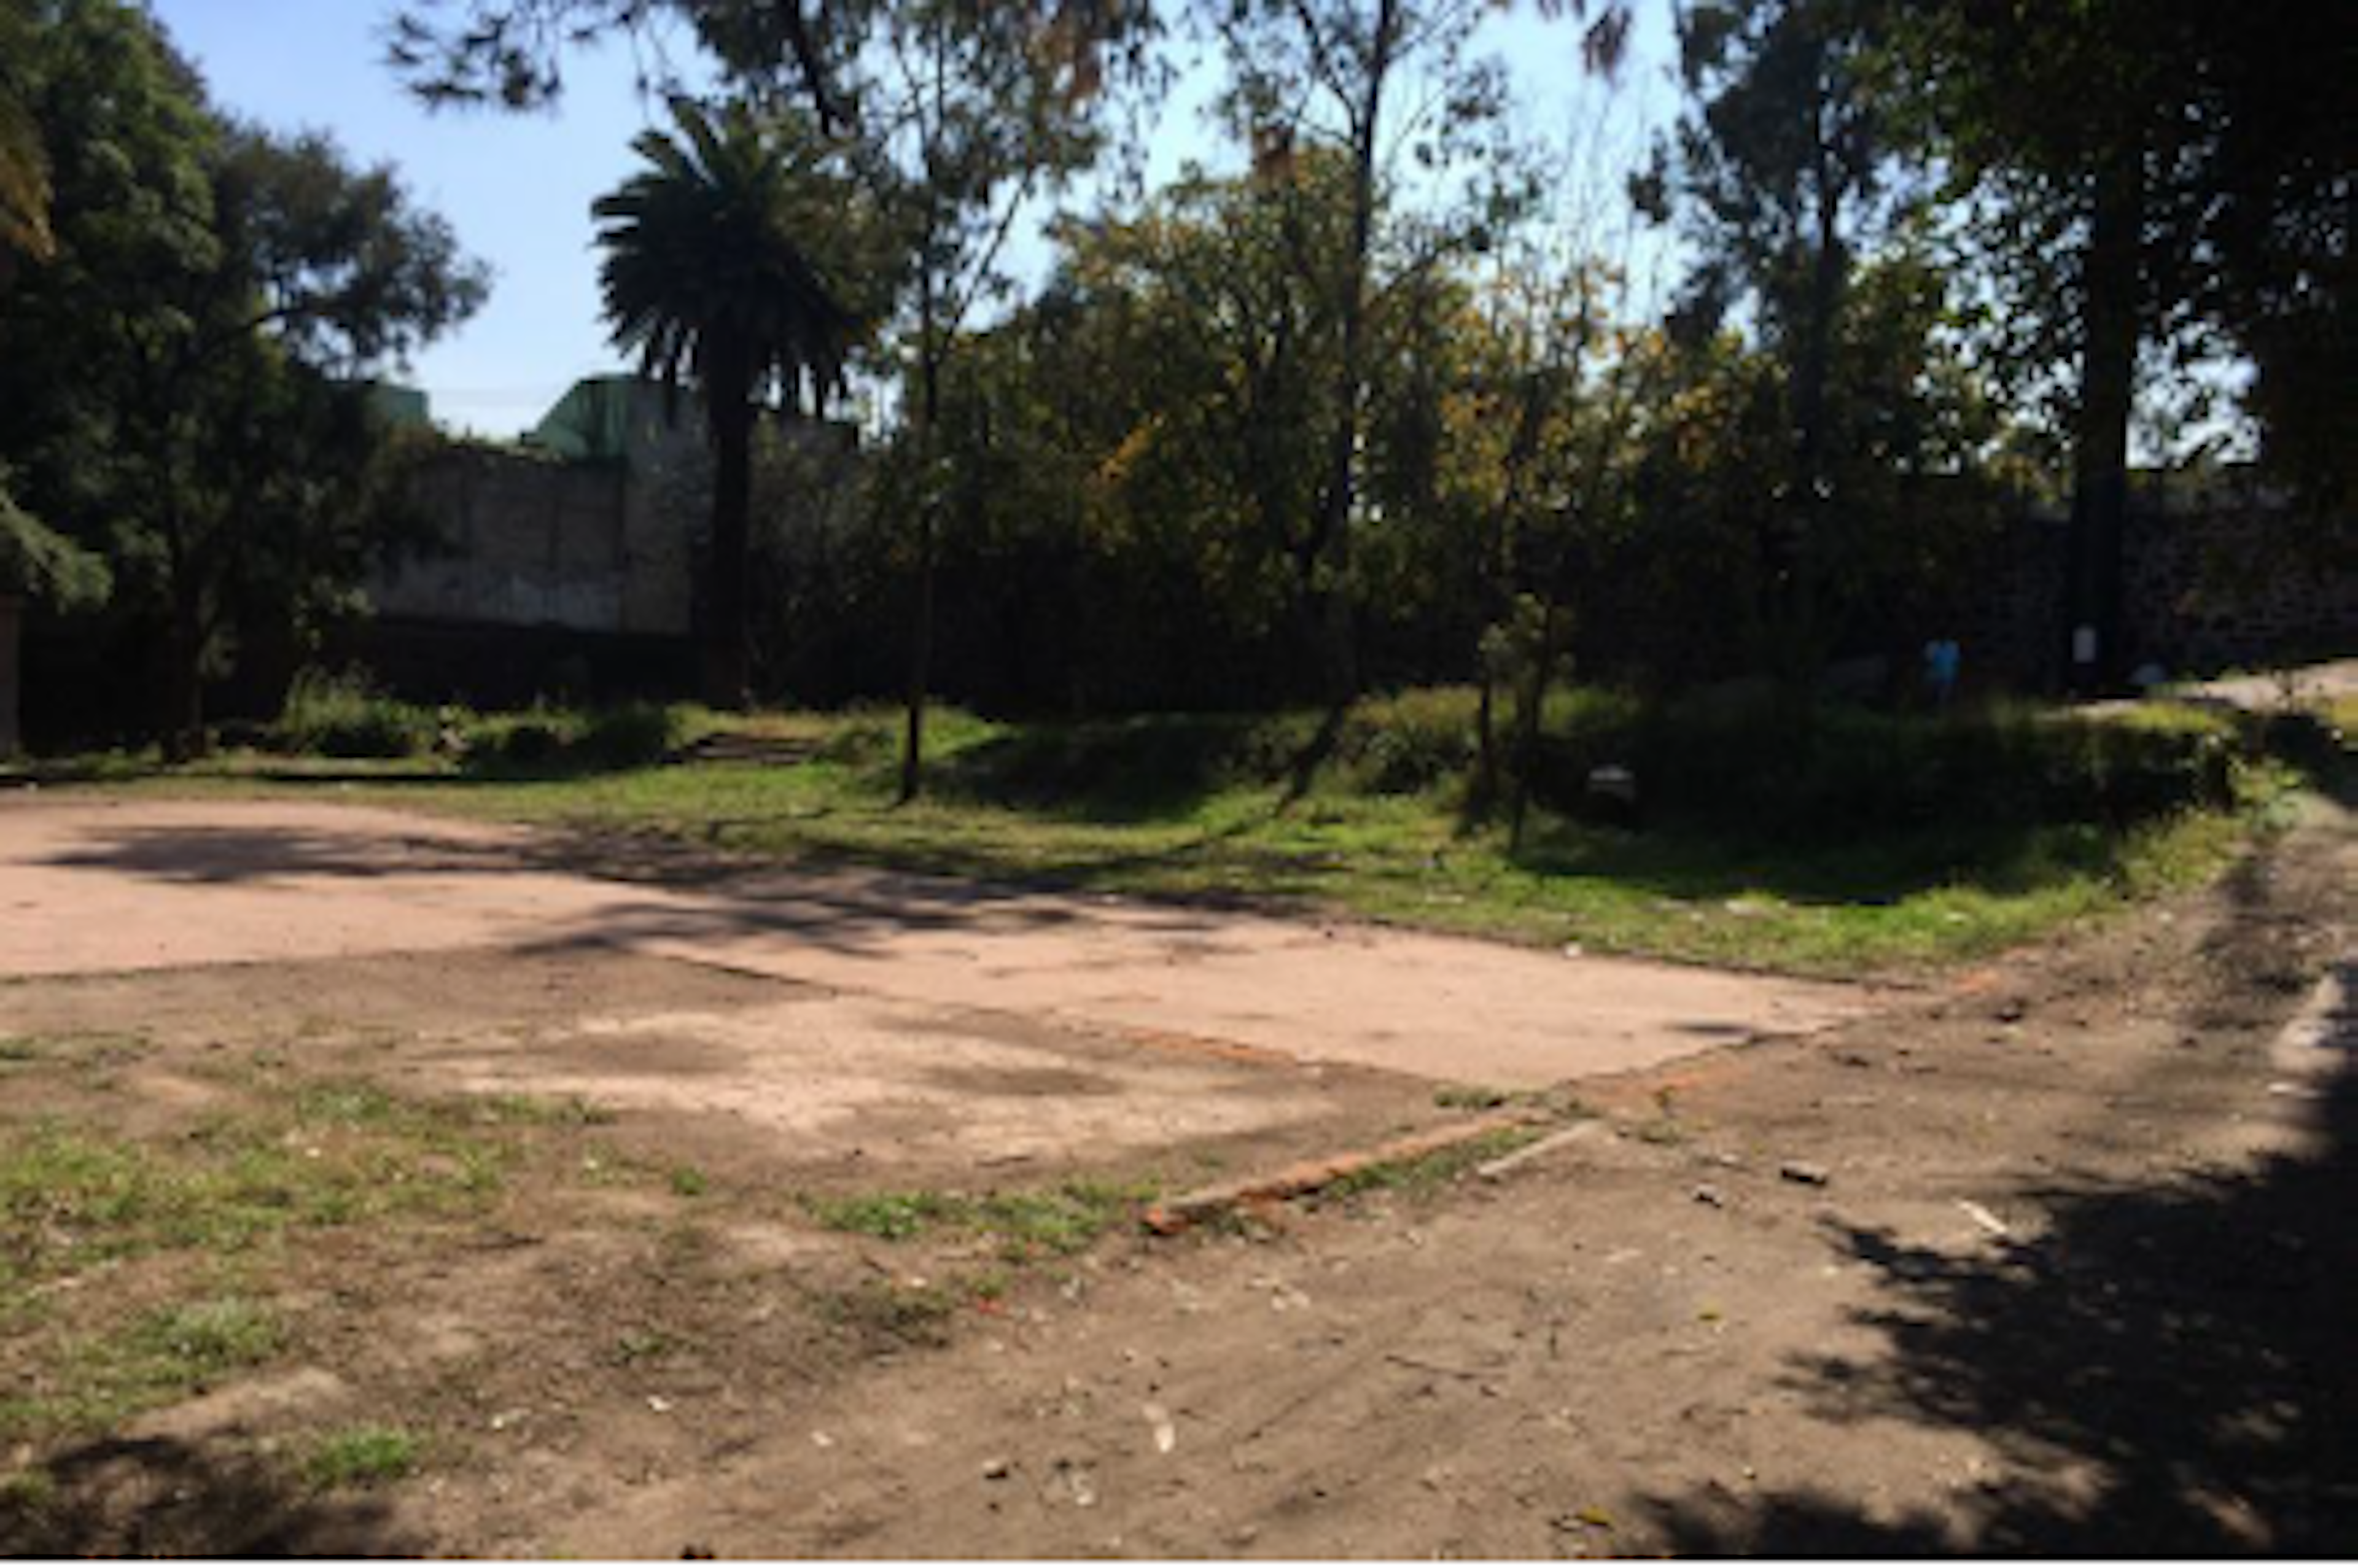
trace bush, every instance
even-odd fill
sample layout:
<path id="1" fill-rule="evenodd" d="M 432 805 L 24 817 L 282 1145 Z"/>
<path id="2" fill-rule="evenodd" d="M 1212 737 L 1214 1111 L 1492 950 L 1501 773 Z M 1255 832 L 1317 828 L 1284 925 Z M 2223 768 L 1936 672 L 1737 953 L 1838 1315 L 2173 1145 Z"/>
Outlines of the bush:
<path id="1" fill-rule="evenodd" d="M 2067 823 L 2125 827 L 2186 809 L 2232 804 L 2243 748 L 2230 721 L 2191 710 L 2143 708 L 2104 716 L 2002 706 L 1931 718 L 1830 707 L 1793 716 L 1765 695 L 1721 694 L 1650 708 L 1601 708 L 1549 735 L 1534 792 L 1561 811 L 1580 812 L 1589 770 L 1611 762 L 1634 768 L 1648 809 L 1759 834 L 1824 838 L 1866 829 Z"/>
<path id="2" fill-rule="evenodd" d="M 275 748 L 291 753 L 344 759 L 393 759 L 424 754 L 435 748 L 439 728 L 435 711 L 378 692 L 364 672 L 351 669 L 341 674 L 308 668 L 299 673 L 290 687 L 279 718 L 268 738 Z"/>
<path id="3" fill-rule="evenodd" d="M 680 716 L 667 705 L 643 702 L 585 711 L 538 705 L 522 713 L 481 720 L 470 737 L 470 756 L 479 763 L 530 770 L 566 769 L 622 769 L 650 766 L 666 759 L 685 729 Z"/>
<path id="4" fill-rule="evenodd" d="M 1468 687 L 1415 689 L 1359 703 L 1352 711 L 1337 741 L 1337 758 L 1349 783 L 1367 793 L 1388 795 L 1417 794 L 1468 773 L 1478 754 L 1477 694 Z"/>
<path id="5" fill-rule="evenodd" d="M 587 717 L 573 745 L 577 755 L 593 765 L 616 769 L 650 766 L 665 760 L 680 738 L 681 727 L 672 708 L 658 703 L 638 702 L 594 711 Z"/>

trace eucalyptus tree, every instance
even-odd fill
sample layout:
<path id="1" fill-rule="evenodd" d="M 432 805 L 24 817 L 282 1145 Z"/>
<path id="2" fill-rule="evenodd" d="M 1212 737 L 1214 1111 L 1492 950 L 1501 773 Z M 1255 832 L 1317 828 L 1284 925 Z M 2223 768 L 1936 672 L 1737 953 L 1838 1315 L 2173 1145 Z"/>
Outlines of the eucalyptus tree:
<path id="1" fill-rule="evenodd" d="M 741 101 L 712 114 L 688 98 L 671 103 L 676 132 L 648 131 L 633 144 L 645 167 L 592 206 L 600 226 L 602 301 L 615 343 L 676 395 L 683 382 L 694 384 L 715 456 L 703 629 L 705 697 L 718 707 L 741 707 L 750 694 L 748 559 L 753 436 L 761 412 L 775 404 L 817 414 L 843 381 L 846 363 L 871 326 L 856 277 L 857 206 L 799 116 L 763 116 Z"/>

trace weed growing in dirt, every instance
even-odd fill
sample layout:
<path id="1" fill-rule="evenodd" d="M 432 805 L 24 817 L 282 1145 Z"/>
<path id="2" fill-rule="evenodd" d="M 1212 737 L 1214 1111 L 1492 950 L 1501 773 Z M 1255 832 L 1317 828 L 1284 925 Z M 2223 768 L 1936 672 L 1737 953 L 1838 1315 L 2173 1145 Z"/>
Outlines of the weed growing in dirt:
<path id="1" fill-rule="evenodd" d="M 612 1347 L 611 1358 L 618 1366 L 636 1366 L 663 1359 L 682 1348 L 684 1343 L 674 1336 L 658 1328 L 633 1327 L 618 1336 Z"/>
<path id="2" fill-rule="evenodd" d="M 1434 1091 L 1433 1100 L 1437 1108 L 1446 1109 L 1488 1110 L 1508 1105 L 1516 1099 L 1515 1091 L 1477 1085 L 1446 1085 Z"/>
<path id="3" fill-rule="evenodd" d="M 990 1299 L 961 1280 L 934 1281 L 866 1280 L 851 1287 L 817 1293 L 814 1303 L 820 1320 L 838 1329 L 911 1346 L 938 1346 L 947 1341 L 949 1322 L 960 1306 L 978 1299 Z"/>
<path id="4" fill-rule="evenodd" d="M 68 1033 L 0 1036 L 0 1075 L 47 1067 L 101 1072 L 132 1062 L 146 1052 L 147 1043 L 137 1035 L 104 1033 Z"/>
<path id="5" fill-rule="evenodd" d="M 400 1427 L 363 1424 L 332 1433 L 319 1439 L 312 1447 L 304 1467 L 307 1480 L 319 1490 L 382 1485 L 414 1475 L 421 1462 L 424 1445 L 418 1436 Z"/>
<path id="6" fill-rule="evenodd" d="M 805 1196 L 804 1207 L 825 1228 L 893 1241 L 911 1239 L 934 1227 L 950 1223 L 957 1211 L 957 1201 L 945 1195 L 930 1192 L 862 1195 L 846 1197 Z"/>
<path id="7" fill-rule="evenodd" d="M 0 1511 L 35 1517 L 44 1514 L 55 1505 L 59 1497 L 59 1489 L 54 1476 L 46 1468 L 29 1467 L 0 1476 Z"/>
<path id="8" fill-rule="evenodd" d="M 1433 1092 L 1433 1103 L 1437 1108 L 1487 1112 L 1509 1107 L 1522 1108 L 1563 1119 L 1582 1118 L 1592 1113 L 1574 1097 L 1563 1088 L 1531 1089 L 1506 1089 L 1484 1085 L 1445 1085 Z"/>
<path id="9" fill-rule="evenodd" d="M 1502 1128 L 1422 1155 L 1399 1160 L 1377 1162 L 1339 1177 L 1318 1195 L 1322 1201 L 1339 1201 L 1374 1191 L 1398 1192 L 1413 1196 L 1429 1195 L 1453 1183 L 1476 1167 L 1523 1147 L 1543 1136 L 1545 1129 L 1537 1125 Z"/>
<path id="10" fill-rule="evenodd" d="M 687 1198 L 700 1197 L 709 1190 L 709 1182 L 704 1173 L 694 1166 L 684 1165 L 674 1168 L 669 1174 L 669 1185 L 676 1195 Z"/>
<path id="11" fill-rule="evenodd" d="M 806 1208 L 824 1227 L 894 1241 L 912 1240 L 933 1231 L 979 1237 L 994 1241 L 1002 1259 L 1014 1262 L 1080 1253 L 1159 1194 L 1161 1184 L 1152 1182 L 1116 1183 L 1072 1181 L 1052 1188 L 973 1196 L 930 1191 L 805 1198 Z"/>

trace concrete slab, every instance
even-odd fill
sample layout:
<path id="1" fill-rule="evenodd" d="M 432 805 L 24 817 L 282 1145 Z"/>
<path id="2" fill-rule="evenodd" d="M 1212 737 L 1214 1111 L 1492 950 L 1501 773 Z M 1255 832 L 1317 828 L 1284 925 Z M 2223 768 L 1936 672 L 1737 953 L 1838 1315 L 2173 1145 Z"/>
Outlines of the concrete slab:
<path id="1" fill-rule="evenodd" d="M 617 947 L 929 1006 L 987 1009 L 1114 1033 L 1174 1035 L 1453 1080 L 1524 1087 L 1636 1068 L 1762 1034 L 1808 1033 L 1872 1010 L 1871 989 L 1595 957 L 1573 957 L 1448 936 L 1026 891 L 858 869 L 771 871 L 692 890 L 603 880 L 553 865 L 546 843 L 520 829 L 313 802 L 211 802 L 23 795 L 0 802 L 0 978 L 481 948 Z"/>

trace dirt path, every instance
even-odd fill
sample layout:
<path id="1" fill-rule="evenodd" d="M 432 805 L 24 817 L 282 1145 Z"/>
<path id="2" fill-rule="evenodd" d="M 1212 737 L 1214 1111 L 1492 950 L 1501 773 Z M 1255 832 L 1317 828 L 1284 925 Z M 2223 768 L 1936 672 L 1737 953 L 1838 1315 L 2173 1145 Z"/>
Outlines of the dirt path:
<path id="1" fill-rule="evenodd" d="M 1451 937 L 1001 889 L 945 880 L 853 870 L 776 871 L 687 887 L 604 881 L 567 871 L 552 843 L 510 829 L 384 812 L 296 803 L 198 803 L 56 797 L 0 799 L 0 978 L 492 948 L 546 953 L 600 949 L 671 957 L 920 1007 L 971 1009 L 1120 1033 L 1158 1033 L 1454 1081 L 1525 1087 L 1640 1067 L 1760 1034 L 1805 1033 L 1867 1011 L 1877 999 L 1866 989 L 1592 957 L 1565 957 Z"/>
<path id="2" fill-rule="evenodd" d="M 2347 821 L 2335 813 L 2208 893 L 1809 1046 L 1772 1045 L 1630 1079 L 1595 1097 L 1613 1130 L 1435 1203 L 1378 1197 L 1287 1217 L 1262 1236 L 1152 1246 L 1113 1257 L 948 1351 L 874 1369 L 790 1410 L 752 1452 L 603 1496 L 544 1539 L 562 1546 L 661 1554 L 691 1543 L 729 1553 L 1528 1556 L 1680 1552 L 2349 1552 L 2358 1541 L 2358 1368 L 2348 1353 L 2358 1249 L 2346 1217 L 2358 1147 L 2347 1058 L 2358 1045 L 2351 900 L 2358 866 Z"/>

